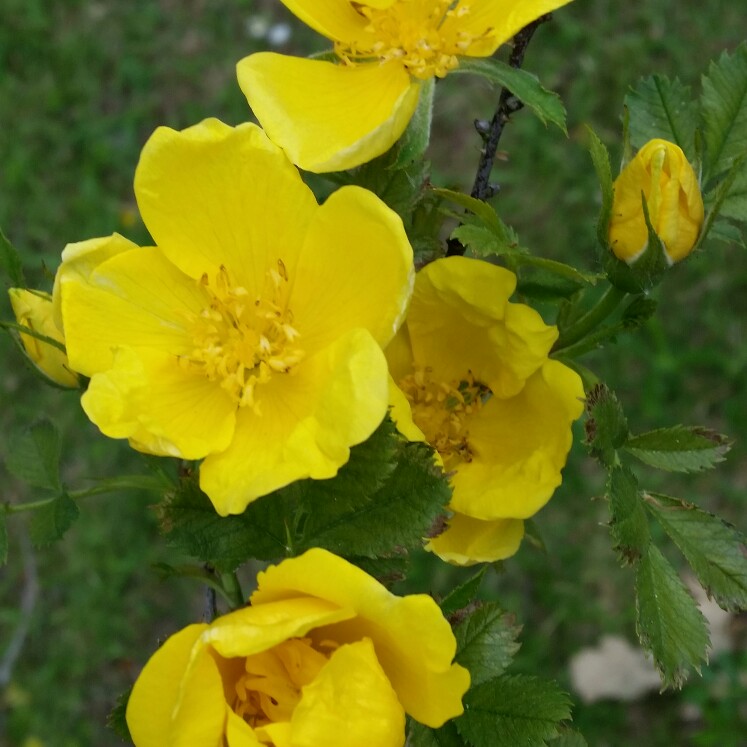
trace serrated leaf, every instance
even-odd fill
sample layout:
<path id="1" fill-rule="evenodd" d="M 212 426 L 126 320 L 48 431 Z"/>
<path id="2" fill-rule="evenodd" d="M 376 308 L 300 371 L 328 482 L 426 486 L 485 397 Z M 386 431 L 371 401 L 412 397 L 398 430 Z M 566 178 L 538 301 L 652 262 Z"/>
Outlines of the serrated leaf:
<path id="1" fill-rule="evenodd" d="M 128 702 L 132 691 L 132 686 L 127 691 L 123 692 L 117 699 L 116 704 L 107 719 L 107 726 L 121 739 L 127 742 L 131 742 L 132 740 L 126 718 L 126 711 Z"/>
<path id="2" fill-rule="evenodd" d="M 47 488 L 56 491 L 61 490 L 59 467 L 61 451 L 61 440 L 56 426 L 50 420 L 42 419 L 24 428 L 9 439 L 5 457 L 6 465 L 9 472 L 20 479 L 35 487 Z"/>
<path id="3" fill-rule="evenodd" d="M 504 675 L 470 690 L 465 697 L 465 714 L 455 721 L 459 734 L 476 747 L 540 747 L 559 735 L 558 725 L 571 717 L 571 701 L 567 694 L 561 691 L 556 683 L 525 675 Z"/>
<path id="4" fill-rule="evenodd" d="M 640 327 L 648 321 L 654 314 L 658 306 L 657 300 L 643 296 L 635 297 L 626 308 L 623 313 L 622 319 L 627 329 L 635 329 Z"/>
<path id="5" fill-rule="evenodd" d="M 600 245 L 606 252 L 608 245 L 608 229 L 611 215 L 613 200 L 613 182 L 609 154 L 607 149 L 591 127 L 586 126 L 589 137 L 589 149 L 595 171 L 600 185 L 602 201 L 600 212 L 597 223 L 597 238 Z"/>
<path id="6" fill-rule="evenodd" d="M 747 247 L 743 232 L 739 227 L 734 225 L 727 220 L 716 220 L 712 225 L 708 237 L 711 239 L 729 244 L 733 244 L 742 248 Z"/>
<path id="7" fill-rule="evenodd" d="M 616 451 L 624 445 L 629 435 L 627 421 L 619 401 L 614 393 L 605 384 L 599 384 L 588 392 L 587 401 L 586 443 L 592 455 L 608 467 L 616 463 Z"/>
<path id="8" fill-rule="evenodd" d="M 588 747 L 588 744 L 585 738 L 577 731 L 570 729 L 563 729 L 560 736 L 549 743 L 551 747 Z"/>
<path id="9" fill-rule="evenodd" d="M 695 161 L 695 136 L 699 115 L 697 103 L 692 99 L 691 89 L 680 82 L 677 78 L 671 80 L 664 76 L 654 75 L 640 81 L 632 91 L 626 96 L 625 101 L 629 116 L 629 135 L 632 143 L 638 150 L 651 139 L 660 138 L 677 144 L 684 152 L 691 164 Z"/>
<path id="10" fill-rule="evenodd" d="M 442 727 L 438 729 L 433 729 L 414 721 L 410 721 L 410 726 L 408 730 L 408 735 L 405 747 L 467 747 L 459 734 L 453 721 L 449 721 Z"/>
<path id="11" fill-rule="evenodd" d="M 499 235 L 505 229 L 505 225 L 498 216 L 493 207 L 486 202 L 457 191 L 440 188 L 436 188 L 431 190 L 436 196 L 452 202 L 472 212 L 476 216 L 481 219 L 482 223 Z"/>
<path id="12" fill-rule="evenodd" d="M 747 161 L 743 161 L 739 166 L 720 206 L 719 211 L 719 216 L 742 222 L 747 222 Z"/>
<path id="13" fill-rule="evenodd" d="M 471 687 L 475 687 L 504 673 L 519 648 L 517 640 L 520 629 L 515 623 L 513 616 L 502 611 L 496 603 L 483 603 L 455 628 L 454 632 L 457 640 L 457 648 L 456 661 L 469 670 L 471 677 Z"/>
<path id="14" fill-rule="evenodd" d="M 7 514 L 5 510 L 0 507 L 0 567 L 6 564 L 8 555 L 9 543 L 7 528 Z"/>
<path id="15" fill-rule="evenodd" d="M 699 669 L 700 663 L 707 660 L 707 650 L 709 639 L 706 623 L 695 602 L 670 564 L 654 545 L 650 545 L 648 551 L 636 566 L 636 586 L 637 632 L 642 645 L 651 652 L 665 687 L 682 687 L 690 668 Z"/>
<path id="16" fill-rule="evenodd" d="M 396 147 L 396 154 L 393 164 L 388 168 L 401 169 L 424 156 L 430 141 L 433 105 L 435 87 L 434 78 L 422 82 L 421 86 L 418 104 L 414 114 Z"/>
<path id="17" fill-rule="evenodd" d="M 646 495 L 646 507 L 684 555 L 706 592 L 715 599 L 722 608 L 733 611 L 747 610 L 747 557 L 743 535 L 733 527 L 716 516 L 702 510 L 690 503 L 656 493 Z"/>
<path id="18" fill-rule="evenodd" d="M 66 493 L 62 493 L 48 504 L 33 511 L 31 518 L 29 532 L 33 544 L 38 547 L 44 546 L 60 539 L 78 517 L 79 511 L 77 503 Z"/>
<path id="19" fill-rule="evenodd" d="M 25 288 L 27 285 L 24 276 L 20 255 L 4 234 L 0 228 L 0 269 L 5 277 L 5 283 L 7 287 Z"/>
<path id="20" fill-rule="evenodd" d="M 705 126 L 706 157 L 707 157 L 704 182 L 728 170 L 736 159 L 747 152 L 747 44 L 743 43 L 733 54 L 724 51 L 718 61 L 711 62 L 708 72 L 703 78 L 701 104 Z"/>
<path id="21" fill-rule="evenodd" d="M 463 58 L 459 59 L 459 67 L 451 71 L 452 74 L 457 73 L 477 74 L 496 84 L 506 88 L 525 105 L 531 109 L 543 123 L 554 123 L 566 134 L 566 113 L 562 101 L 558 95 L 543 88 L 536 76 L 522 69 L 515 68 L 495 58 Z"/>
<path id="22" fill-rule="evenodd" d="M 472 255 L 478 258 L 483 258 L 491 256 L 500 256 L 508 254 L 513 256 L 525 251 L 518 243 L 518 237 L 514 231 L 506 226 L 499 232 L 483 224 L 468 221 L 470 216 L 463 216 L 464 223 L 455 228 L 450 237 L 457 240 L 463 245 L 469 249 Z"/>
<path id="23" fill-rule="evenodd" d="M 457 612 L 466 608 L 476 600 L 477 594 L 488 567 L 484 565 L 466 581 L 453 589 L 440 603 L 441 610 L 445 617 L 449 618 Z"/>
<path id="24" fill-rule="evenodd" d="M 626 562 L 631 562 L 641 557 L 646 551 L 650 541 L 650 535 L 648 522 L 637 480 L 631 471 L 626 467 L 616 467 L 610 471 L 607 489 L 611 513 L 610 531 L 615 543 L 615 548 Z"/>
<path id="25" fill-rule="evenodd" d="M 725 455 L 731 447 L 731 443 L 725 436 L 704 428 L 678 425 L 653 431 L 630 437 L 625 445 L 625 450 L 650 466 L 667 471 L 691 473 L 703 471 L 711 468 L 725 459 Z"/>

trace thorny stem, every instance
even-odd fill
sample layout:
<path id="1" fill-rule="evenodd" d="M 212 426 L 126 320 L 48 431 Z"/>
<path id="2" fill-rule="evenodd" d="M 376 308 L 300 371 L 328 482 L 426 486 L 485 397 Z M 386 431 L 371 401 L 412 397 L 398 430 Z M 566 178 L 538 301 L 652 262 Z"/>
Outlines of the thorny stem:
<path id="1" fill-rule="evenodd" d="M 492 196 L 496 191 L 489 181 L 501 137 L 505 126 L 509 121 L 512 114 L 525 106 L 510 90 L 504 87 L 501 91 L 497 108 L 487 129 L 481 133 L 484 142 L 476 175 L 471 194 L 476 199 L 485 200 Z M 512 68 L 521 69 L 527 48 L 535 32 L 540 25 L 550 19 L 550 14 L 545 14 L 528 25 L 516 34 L 513 41 L 513 48 L 509 58 L 509 64 Z M 447 256 L 463 255 L 466 249 L 457 239 L 449 239 L 447 247 Z"/>

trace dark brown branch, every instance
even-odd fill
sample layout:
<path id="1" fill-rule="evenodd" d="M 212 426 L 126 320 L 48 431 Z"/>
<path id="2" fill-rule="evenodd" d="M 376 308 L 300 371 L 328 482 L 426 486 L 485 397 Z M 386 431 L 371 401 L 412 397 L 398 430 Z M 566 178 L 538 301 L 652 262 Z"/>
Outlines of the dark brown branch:
<path id="1" fill-rule="evenodd" d="M 525 105 L 508 89 L 504 87 L 501 91 L 496 110 L 489 124 L 479 120 L 474 124 L 484 142 L 471 196 L 477 199 L 486 200 L 493 196 L 498 190 L 498 186 L 490 183 L 490 177 L 501 137 L 505 126 L 510 120 L 510 116 Z M 538 18 L 516 34 L 508 63 L 513 68 L 521 68 L 528 45 L 538 27 L 551 18 L 549 13 Z M 464 254 L 465 248 L 458 240 L 449 239 L 447 249 L 447 256 L 460 255 Z"/>

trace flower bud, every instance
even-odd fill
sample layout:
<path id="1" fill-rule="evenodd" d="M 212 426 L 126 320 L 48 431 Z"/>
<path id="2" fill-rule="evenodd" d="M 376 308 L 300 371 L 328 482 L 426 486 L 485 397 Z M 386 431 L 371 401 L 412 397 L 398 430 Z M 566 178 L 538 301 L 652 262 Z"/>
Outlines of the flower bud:
<path id="1" fill-rule="evenodd" d="M 64 344 L 64 337 L 54 321 L 52 298 L 48 293 L 12 287 L 9 291 L 10 302 L 18 324 Z M 46 377 L 59 385 L 69 388 L 77 388 L 79 376 L 70 369 L 66 353 L 58 348 L 35 337 L 21 333 L 20 337 L 27 356 Z"/>
<path id="2" fill-rule="evenodd" d="M 648 142 L 624 168 L 614 183 L 614 196 L 609 231 L 609 244 L 614 254 L 629 264 L 635 262 L 648 246 L 649 236 L 643 209 L 642 194 L 647 206 L 650 223 L 663 245 L 670 263 L 682 260 L 692 251 L 700 232 L 704 217 L 704 208 L 697 177 L 682 150 L 675 144 L 657 138 Z"/>

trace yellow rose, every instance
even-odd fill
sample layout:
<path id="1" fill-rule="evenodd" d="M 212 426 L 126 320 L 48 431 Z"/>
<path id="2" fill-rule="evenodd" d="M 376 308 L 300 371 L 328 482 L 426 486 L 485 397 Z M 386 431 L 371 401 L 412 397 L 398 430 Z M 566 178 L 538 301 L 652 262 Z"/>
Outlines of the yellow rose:
<path id="1" fill-rule="evenodd" d="M 698 238 L 704 220 L 704 208 L 697 177 L 681 149 L 674 144 L 657 138 L 648 142 L 624 168 L 614 183 L 614 196 L 609 231 L 609 242 L 614 255 L 631 265 L 647 249 L 649 237 L 641 200 L 645 199 L 651 225 L 662 243 L 670 262 L 679 262 L 691 252 Z"/>
<path id="2" fill-rule="evenodd" d="M 272 140 L 284 149 L 292 161 L 304 169 L 319 173 L 347 169 L 368 161 L 388 150 L 402 135 L 416 108 L 423 80 L 444 76 L 459 65 L 459 57 L 488 57 L 526 25 L 571 0 L 364 0 L 281 0 L 297 17 L 333 42 L 337 63 L 295 58 L 268 52 L 254 54 L 237 63 L 238 81 L 254 113 Z"/>
<path id="3" fill-rule="evenodd" d="M 106 436 L 128 439 L 133 447 L 152 454 L 202 460 L 199 483 L 221 515 L 241 513 L 251 501 L 301 478 L 330 479 L 348 459 L 350 447 L 367 439 L 385 416 L 387 407 L 387 369 L 382 347 L 390 341 L 404 316 L 413 278 L 412 251 L 399 217 L 373 194 L 359 187 L 342 187 L 320 206 L 294 166 L 256 125 L 228 126 L 216 120 L 208 120 L 181 132 L 159 127 L 145 146 L 136 172 L 135 190 L 140 212 L 156 246 L 139 247 L 118 235 L 67 246 L 55 287 L 72 367 L 92 379 L 81 401 L 87 414 Z"/>
<path id="4" fill-rule="evenodd" d="M 9 291 L 10 302 L 18 324 L 56 341 L 64 345 L 64 337 L 54 318 L 52 296 L 45 292 L 11 287 Z M 27 356 L 47 378 L 59 385 L 68 388 L 77 388 L 79 380 L 78 376 L 71 368 L 65 351 L 30 335 L 21 333 L 20 337 Z"/>
<path id="5" fill-rule="evenodd" d="M 453 257 L 435 261 L 418 273 L 407 321 L 386 351 L 391 373 L 390 396 L 393 417 L 402 433 L 409 439 L 427 441 L 436 449 L 454 490 L 449 509 L 454 513 L 445 532 L 429 542 L 428 547 L 446 561 L 461 565 L 499 560 L 515 553 L 523 536 L 523 520 L 535 514 L 548 501 L 561 481 L 561 472 L 572 442 L 571 423 L 583 413 L 583 384 L 575 372 L 547 356 L 558 334 L 556 328 L 545 324 L 539 314 L 528 306 L 507 301 L 515 289 L 516 276 L 507 270 L 476 259 Z"/>
<path id="6" fill-rule="evenodd" d="M 403 747 L 405 714 L 433 728 L 463 713 L 461 699 L 470 682 L 468 670 L 452 662 L 457 647 L 451 628 L 429 595 L 395 596 L 365 572 L 325 550 L 314 549 L 295 559 L 288 559 L 258 575 L 258 588 L 251 596 L 250 605 L 205 624 L 193 624 L 168 639 L 145 666 L 133 688 L 127 708 L 127 722 L 136 747 L 192 746 L 212 747 Z"/>

